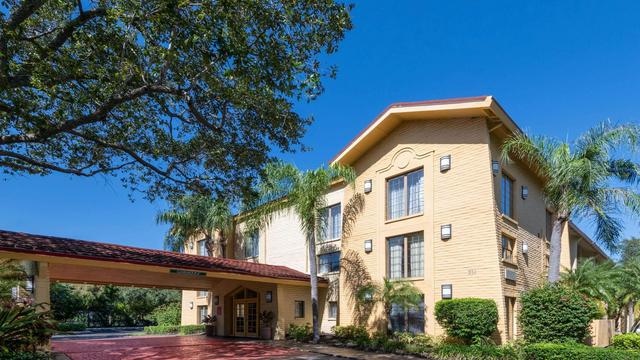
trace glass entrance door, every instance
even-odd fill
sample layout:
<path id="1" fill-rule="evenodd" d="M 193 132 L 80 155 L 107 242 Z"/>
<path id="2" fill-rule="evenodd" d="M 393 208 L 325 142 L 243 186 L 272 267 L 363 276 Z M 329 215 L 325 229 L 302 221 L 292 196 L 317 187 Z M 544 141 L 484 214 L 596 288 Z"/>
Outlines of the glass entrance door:
<path id="1" fill-rule="evenodd" d="M 258 306 L 258 296 L 257 292 L 247 289 L 242 289 L 234 294 L 233 299 L 234 318 L 233 322 L 234 326 L 234 336 L 253 337 L 257 337 L 259 326 L 258 315 L 259 311 Z"/>

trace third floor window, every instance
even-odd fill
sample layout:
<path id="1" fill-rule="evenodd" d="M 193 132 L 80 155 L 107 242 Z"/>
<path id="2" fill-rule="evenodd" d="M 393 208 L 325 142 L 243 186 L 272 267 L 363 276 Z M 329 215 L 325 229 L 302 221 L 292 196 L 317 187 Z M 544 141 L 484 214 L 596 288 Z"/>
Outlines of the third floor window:
<path id="1" fill-rule="evenodd" d="M 424 172 L 422 168 L 418 170 L 396 177 L 387 180 L 387 218 L 389 220 L 422 213 L 424 208 Z"/>
<path id="2" fill-rule="evenodd" d="M 513 194 L 514 180 L 506 174 L 503 174 L 501 184 L 501 210 L 503 214 L 513 219 Z"/>
<path id="3" fill-rule="evenodd" d="M 319 241 L 334 240 L 341 238 L 342 225 L 341 204 L 335 204 L 337 205 L 330 206 L 326 208 L 321 211 L 321 230 L 319 236 Z"/>

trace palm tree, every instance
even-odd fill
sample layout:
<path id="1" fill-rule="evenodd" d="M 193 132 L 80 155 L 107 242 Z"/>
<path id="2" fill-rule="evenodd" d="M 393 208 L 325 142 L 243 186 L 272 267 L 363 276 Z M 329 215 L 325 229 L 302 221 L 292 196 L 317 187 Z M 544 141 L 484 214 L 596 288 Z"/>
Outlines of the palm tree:
<path id="1" fill-rule="evenodd" d="M 12 259 L 8 259 L 0 259 L 0 302 L 9 301 L 12 297 L 12 289 L 19 286 L 23 285 L 24 280 L 26 280 L 27 276 L 22 266 L 16 261 Z"/>
<path id="2" fill-rule="evenodd" d="M 601 301 L 609 305 L 613 303 L 613 299 L 616 291 L 615 282 L 619 274 L 618 268 L 611 262 L 597 263 L 594 258 L 588 258 L 579 262 L 575 269 L 564 272 L 560 274 L 560 283 L 573 289 L 590 298 Z"/>
<path id="3" fill-rule="evenodd" d="M 383 304 L 385 314 L 387 322 L 387 332 L 391 333 L 392 329 L 391 322 L 392 309 L 394 304 L 405 310 L 413 309 L 417 308 L 422 301 L 423 294 L 411 282 L 399 280 L 392 280 L 385 278 L 381 284 L 371 283 L 361 287 L 358 291 L 357 298 L 363 302 L 378 302 Z M 405 327 L 404 331 L 408 331 L 408 322 L 405 321 Z"/>
<path id="4" fill-rule="evenodd" d="M 640 180 L 640 165 L 629 159 L 616 157 L 626 148 L 633 152 L 637 149 L 640 139 L 640 127 L 636 125 L 622 125 L 614 126 L 606 122 L 588 131 L 571 144 L 548 137 L 532 137 L 519 133 L 508 138 L 502 146 L 502 156 L 505 161 L 514 158 L 528 164 L 538 176 L 544 180 L 543 190 L 547 207 L 555 213 L 550 242 L 550 260 L 548 278 L 551 283 L 559 281 L 561 246 L 561 235 L 568 221 L 574 217 L 592 219 L 596 225 L 596 238 L 610 250 L 614 250 L 620 237 L 622 223 L 613 213 L 620 209 L 627 209 L 631 215 L 640 215 L 640 195 L 637 191 L 637 186 Z M 613 186 L 614 183 L 622 186 Z"/>
<path id="5" fill-rule="evenodd" d="M 172 224 L 165 238 L 165 248 L 178 252 L 187 243 L 199 237 L 204 237 L 206 247 L 209 257 L 213 254 L 216 247 L 221 246 L 223 258 L 225 257 L 224 248 L 227 238 L 233 230 L 233 219 L 227 202 L 204 195 L 188 195 L 175 199 L 172 203 L 172 208 L 157 215 L 157 222 Z"/>
<path id="6" fill-rule="evenodd" d="M 355 179 L 355 172 L 349 167 L 338 165 L 303 171 L 290 164 L 275 162 L 266 166 L 263 181 L 257 186 L 257 201 L 251 204 L 246 214 L 247 218 L 247 232 L 266 227 L 278 214 L 292 211 L 297 215 L 301 229 L 306 236 L 310 262 L 310 275 L 313 327 L 313 338 L 316 343 L 319 339 L 318 310 L 318 282 L 316 258 L 316 240 L 326 229 L 322 227 L 323 222 L 324 210 L 327 206 L 325 196 L 333 184 L 340 179 L 353 186 Z"/>

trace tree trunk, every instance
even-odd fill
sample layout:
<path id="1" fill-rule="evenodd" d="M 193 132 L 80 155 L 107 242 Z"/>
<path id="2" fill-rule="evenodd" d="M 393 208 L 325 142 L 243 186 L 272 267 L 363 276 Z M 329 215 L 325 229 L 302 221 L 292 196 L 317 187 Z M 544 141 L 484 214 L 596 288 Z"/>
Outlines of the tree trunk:
<path id="1" fill-rule="evenodd" d="M 320 338 L 319 334 L 318 303 L 318 278 L 317 273 L 316 252 L 315 233 L 308 233 L 309 254 L 310 276 L 311 289 L 312 317 L 313 340 L 314 344 L 318 342 Z"/>
<path id="2" fill-rule="evenodd" d="M 555 283 L 559 280 L 560 270 L 561 248 L 561 244 L 562 232 L 567 221 L 568 217 L 560 215 L 553 221 L 553 226 L 552 233 L 550 241 L 550 254 L 548 276 L 548 281 L 551 283 Z"/>
<path id="3" fill-rule="evenodd" d="M 387 304 L 385 304 L 385 312 L 387 320 L 386 324 L 387 326 L 387 335 L 391 335 L 392 333 L 392 328 L 391 317 L 392 309 L 391 305 L 387 306 Z"/>

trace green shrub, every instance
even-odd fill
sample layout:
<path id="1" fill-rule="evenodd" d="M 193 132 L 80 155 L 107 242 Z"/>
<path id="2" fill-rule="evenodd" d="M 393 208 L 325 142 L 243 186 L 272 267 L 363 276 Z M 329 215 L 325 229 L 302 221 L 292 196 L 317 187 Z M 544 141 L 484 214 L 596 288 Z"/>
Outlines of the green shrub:
<path id="1" fill-rule="evenodd" d="M 0 306 L 0 351 L 11 351 L 15 352 L 24 351 L 31 351 L 35 350 L 37 346 L 46 344 L 54 331 L 56 324 L 51 318 L 51 311 L 42 311 L 43 305 L 27 306 L 13 304 L 9 307 Z"/>
<path id="2" fill-rule="evenodd" d="M 460 298 L 462 299 L 442 300 L 437 302 L 435 308 L 435 317 L 438 322 L 446 331 L 449 336 L 456 337 L 462 339 L 468 343 L 479 337 L 487 337 L 495 332 L 498 320 L 498 311 L 495 301 L 486 299 L 470 298 Z"/>
<path id="3" fill-rule="evenodd" d="M 144 327 L 144 332 L 151 335 L 172 334 L 188 335 L 193 334 L 201 333 L 205 331 L 205 325 L 187 325 L 183 326 L 175 325 L 168 325 L 166 326 L 152 326 Z"/>
<path id="4" fill-rule="evenodd" d="M 553 343 L 540 343 L 527 345 L 523 347 L 523 357 L 527 360 L 640 360 L 640 352 L 605 348 L 590 347 L 582 344 L 573 344 L 567 343 L 563 344 Z"/>
<path id="5" fill-rule="evenodd" d="M 369 336 L 368 332 L 364 326 L 348 325 L 350 326 L 336 326 L 333 328 L 334 334 L 337 339 L 345 341 L 360 342 L 364 341 L 369 340 Z"/>
<path id="6" fill-rule="evenodd" d="M 67 332 L 82 331 L 86 330 L 86 325 L 83 323 L 64 322 L 66 323 L 58 323 L 56 326 L 56 331 L 61 332 Z"/>
<path id="7" fill-rule="evenodd" d="M 159 326 L 180 325 L 181 319 L 181 305 L 178 303 L 169 303 L 160 306 L 154 309 L 150 316 L 151 319 Z"/>
<path id="8" fill-rule="evenodd" d="M 40 352 L 15 352 L 0 352 L 0 360 L 49 360 L 54 359 L 50 353 Z"/>
<path id="9" fill-rule="evenodd" d="M 544 287 L 533 289 L 524 293 L 521 298 L 522 306 L 519 317 L 521 327 L 525 340 L 530 343 L 553 342 L 581 342 L 589 333 L 590 323 L 599 316 L 599 311 L 595 302 L 584 297 L 578 292 L 559 285 L 545 285 Z"/>
<path id="10" fill-rule="evenodd" d="M 612 342 L 612 346 L 617 349 L 636 350 L 640 350 L 640 334 L 636 333 L 628 333 L 624 334 L 619 334 L 614 336 Z"/>
<path id="11" fill-rule="evenodd" d="M 449 360 L 453 359 L 460 360 L 514 360 L 519 360 L 518 352 L 515 348 L 508 346 L 482 345 L 441 344 L 433 348 L 433 350 L 429 353 L 437 359 Z"/>
<path id="12" fill-rule="evenodd" d="M 307 323 L 308 324 L 302 325 L 290 324 L 288 329 L 287 336 L 291 339 L 298 341 L 309 341 L 312 337 L 312 329 L 311 325 Z"/>

